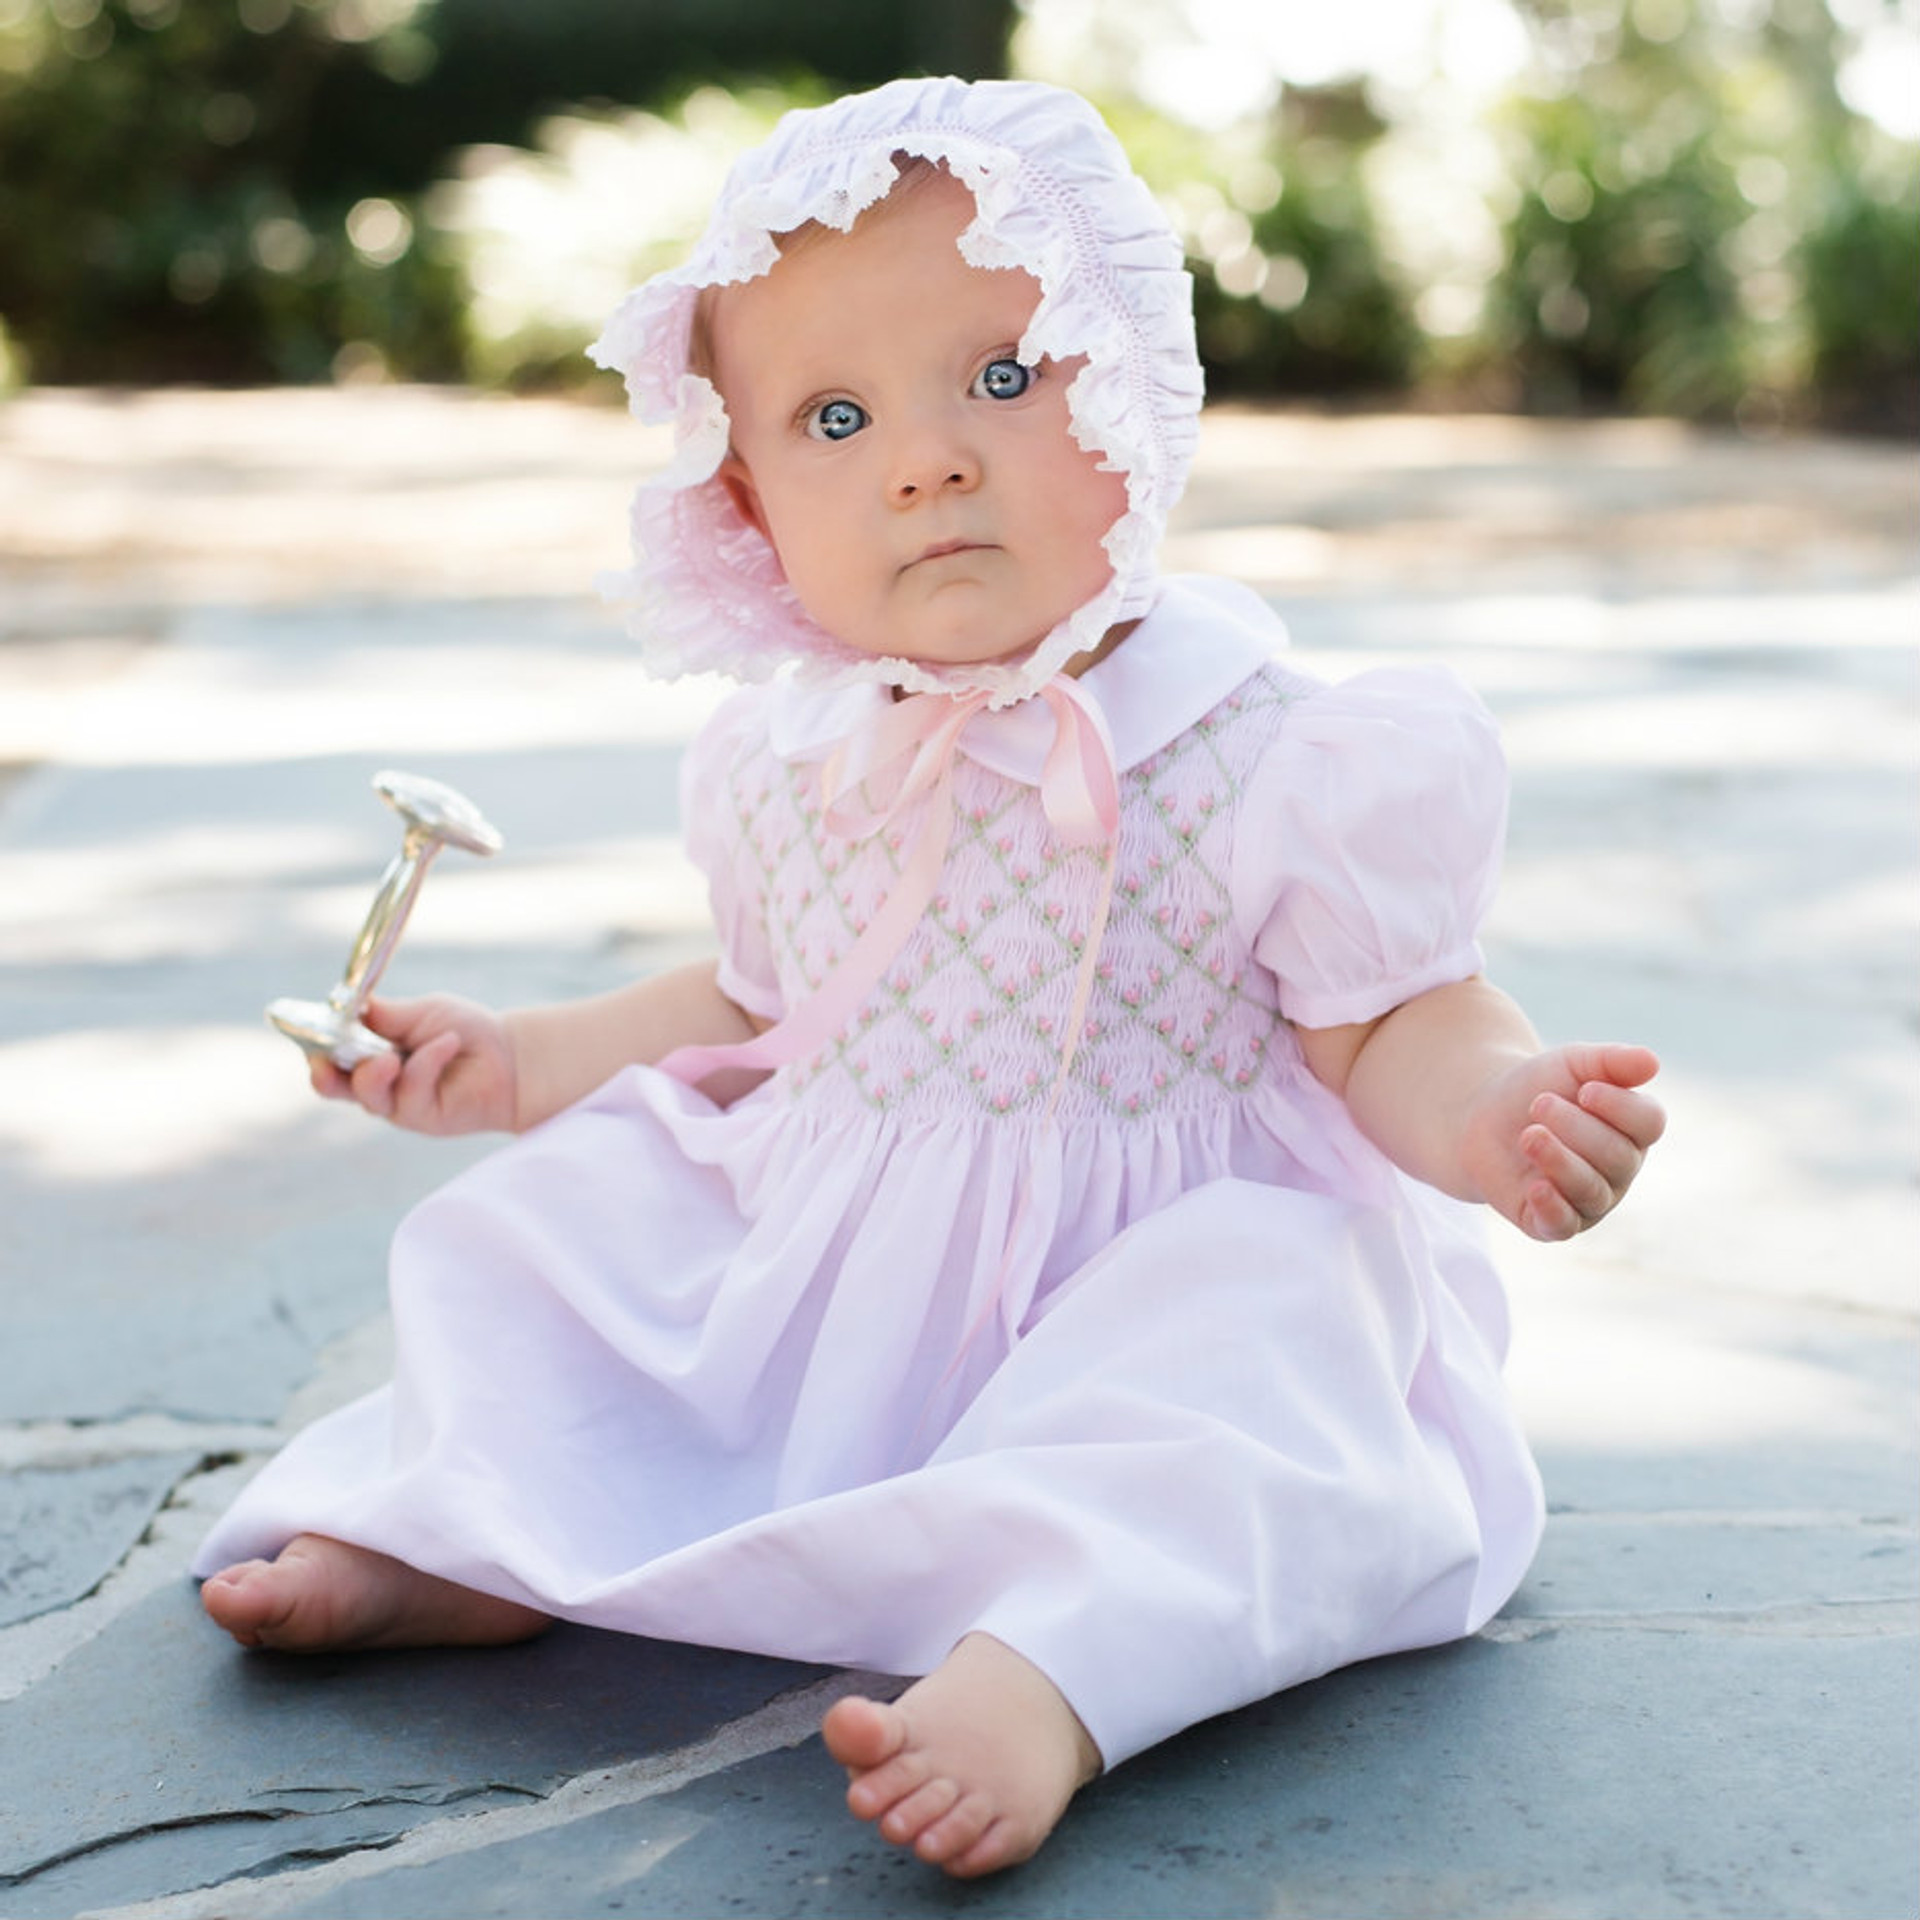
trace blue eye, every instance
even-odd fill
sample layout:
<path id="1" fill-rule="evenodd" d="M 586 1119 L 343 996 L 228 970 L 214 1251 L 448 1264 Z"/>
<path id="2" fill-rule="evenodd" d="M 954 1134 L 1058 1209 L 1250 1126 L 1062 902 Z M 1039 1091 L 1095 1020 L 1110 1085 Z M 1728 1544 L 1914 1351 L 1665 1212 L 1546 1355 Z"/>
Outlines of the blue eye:
<path id="1" fill-rule="evenodd" d="M 1033 370 L 1012 359 L 1002 358 L 990 362 L 976 377 L 970 390 L 977 396 L 1000 400 L 1008 400 L 1019 397 L 1027 391 L 1035 377 Z"/>
<path id="2" fill-rule="evenodd" d="M 858 404 L 846 399 L 834 399 L 826 402 L 816 409 L 808 419 L 806 430 L 812 437 L 841 442 L 857 433 L 870 424 L 869 415 Z"/>

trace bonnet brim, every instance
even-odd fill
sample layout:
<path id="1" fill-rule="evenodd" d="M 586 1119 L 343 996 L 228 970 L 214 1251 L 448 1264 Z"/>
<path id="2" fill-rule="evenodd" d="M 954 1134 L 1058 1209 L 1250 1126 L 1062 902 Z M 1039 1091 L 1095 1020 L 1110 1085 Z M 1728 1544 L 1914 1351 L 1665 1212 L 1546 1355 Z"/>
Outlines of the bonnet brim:
<path id="1" fill-rule="evenodd" d="M 603 590 L 629 602 L 628 623 L 651 670 L 665 678 L 706 670 L 758 682 L 787 666 L 815 685 L 878 680 L 914 692 L 987 692 L 997 707 L 1029 696 L 1117 622 L 1143 614 L 1152 602 L 1156 549 L 1191 462 L 1203 385 L 1193 337 L 1191 286 L 1177 237 L 1103 121 L 1079 96 L 1037 83 L 901 80 L 822 108 L 791 111 L 729 174 L 706 230 L 685 264 L 653 277 L 625 299 L 590 352 L 596 363 L 622 373 L 636 415 L 674 428 L 672 461 L 638 489 L 631 512 L 633 567 L 602 579 Z M 1125 478 L 1127 506 L 1103 541 L 1113 569 L 1108 583 L 1022 656 L 954 668 L 854 651 L 823 631 L 800 606 L 768 541 L 743 518 L 716 475 L 728 448 L 729 424 L 719 391 L 687 363 L 699 293 L 764 274 L 779 258 L 775 237 L 814 222 L 843 231 L 892 188 L 902 153 L 941 163 L 973 194 L 975 215 L 958 242 L 970 265 L 1022 268 L 1039 282 L 1040 295 L 1019 351 L 1023 361 L 1085 359 L 1067 394 L 1074 439 Z"/>

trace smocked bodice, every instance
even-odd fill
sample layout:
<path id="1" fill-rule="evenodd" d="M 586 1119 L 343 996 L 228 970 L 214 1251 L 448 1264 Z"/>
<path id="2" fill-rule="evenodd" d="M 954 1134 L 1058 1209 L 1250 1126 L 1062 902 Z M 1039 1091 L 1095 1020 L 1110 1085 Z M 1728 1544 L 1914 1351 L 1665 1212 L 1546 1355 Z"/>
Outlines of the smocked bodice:
<path id="1" fill-rule="evenodd" d="M 805 1103 L 844 1101 L 909 1117 L 1039 1112 L 1060 1065 L 1075 972 L 1097 908 L 1102 853 L 1056 843 L 1034 788 L 962 758 L 956 766 L 952 838 L 941 883 L 925 919 L 887 969 L 849 1030 L 814 1056 L 781 1071 L 787 1097 Z M 1272 975 L 1255 961 L 1231 898 L 1238 803 L 1290 692 L 1274 675 L 1256 676 L 1172 744 L 1121 775 L 1121 823 L 1112 902 L 1078 1050 L 1057 1108 L 1062 1120 L 1093 1116 L 1120 1119 L 1236 1099 L 1255 1083 L 1283 1025 Z M 713 804 L 725 810 L 748 915 L 764 929 L 763 961 L 788 1008 L 815 992 L 845 955 L 898 876 L 917 813 L 863 843 L 826 833 L 820 815 L 817 765 L 783 762 L 749 747 L 736 758 Z"/>

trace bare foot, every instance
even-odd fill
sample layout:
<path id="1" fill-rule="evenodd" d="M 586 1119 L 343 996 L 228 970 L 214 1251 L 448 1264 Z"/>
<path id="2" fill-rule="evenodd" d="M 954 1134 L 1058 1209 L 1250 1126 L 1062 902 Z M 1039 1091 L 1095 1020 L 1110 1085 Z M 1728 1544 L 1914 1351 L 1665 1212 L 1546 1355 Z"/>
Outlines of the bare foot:
<path id="1" fill-rule="evenodd" d="M 200 1593 L 205 1611 L 243 1646 L 299 1651 L 497 1644 L 529 1638 L 551 1624 L 546 1614 L 460 1586 L 383 1555 L 319 1535 L 300 1535 L 272 1561 L 250 1560 L 224 1569 L 205 1580 Z"/>
<path id="2" fill-rule="evenodd" d="M 964 1638 L 941 1666 L 888 1705 L 855 1695 L 838 1701 L 826 1714 L 821 1731 L 829 1752 L 849 1770 L 848 1805 L 858 1817 L 875 1822 L 882 1837 L 959 1877 L 973 1877 L 1025 1861 L 1040 1848 L 1077 1790 L 1100 1772 L 1100 1756 L 1085 1728 L 1054 1685 L 1031 1662 L 991 1636 L 975 1633 Z"/>

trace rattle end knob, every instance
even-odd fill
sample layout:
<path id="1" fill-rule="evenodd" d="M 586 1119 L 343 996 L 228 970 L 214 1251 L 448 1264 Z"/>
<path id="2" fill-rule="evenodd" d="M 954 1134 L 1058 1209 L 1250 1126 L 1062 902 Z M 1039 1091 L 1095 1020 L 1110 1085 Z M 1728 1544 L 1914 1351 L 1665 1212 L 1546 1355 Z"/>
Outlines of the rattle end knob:
<path id="1" fill-rule="evenodd" d="M 326 1058 L 346 1073 L 365 1060 L 394 1050 L 389 1042 L 356 1019 L 344 1015 L 330 1003 L 281 998 L 271 1003 L 265 1011 L 268 1022 L 302 1048 L 309 1058 Z"/>
<path id="2" fill-rule="evenodd" d="M 388 770 L 375 774 L 373 784 L 380 797 L 412 827 L 435 842 L 484 856 L 498 852 L 504 839 L 469 799 L 448 785 L 421 775 Z"/>

